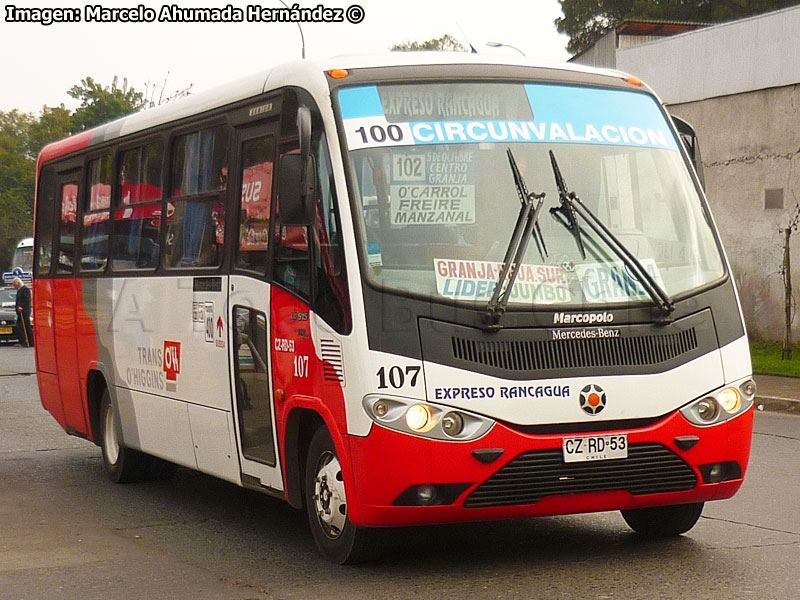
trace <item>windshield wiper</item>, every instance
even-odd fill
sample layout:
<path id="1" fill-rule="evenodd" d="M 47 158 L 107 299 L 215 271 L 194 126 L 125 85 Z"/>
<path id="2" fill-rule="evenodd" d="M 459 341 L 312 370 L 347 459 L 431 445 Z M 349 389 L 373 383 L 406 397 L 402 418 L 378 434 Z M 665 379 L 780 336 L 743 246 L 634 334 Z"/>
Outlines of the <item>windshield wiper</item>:
<path id="1" fill-rule="evenodd" d="M 485 319 L 488 329 L 500 329 L 499 321 L 507 306 L 514 283 L 518 273 L 517 266 L 524 256 L 531 237 L 536 240 L 537 248 L 543 260 L 547 254 L 546 246 L 538 222 L 539 217 L 543 204 L 545 193 L 537 194 L 528 192 L 527 187 L 510 148 L 507 153 L 515 184 L 521 202 L 521 206 L 517 221 L 502 264 L 501 271 L 492 296 L 486 309 Z"/>
<path id="2" fill-rule="evenodd" d="M 553 152 L 550 149 L 549 153 L 559 195 L 560 205 L 557 207 L 550 207 L 550 214 L 570 232 L 575 239 L 582 257 L 584 260 L 586 257 L 586 252 L 581 235 L 581 229 L 578 222 L 574 202 L 578 197 L 572 192 L 568 192 Z"/>
<path id="3" fill-rule="evenodd" d="M 585 206 L 575 193 L 568 190 L 562 176 L 554 153 L 551 149 L 549 153 L 559 195 L 560 205 L 550 209 L 551 215 L 560 223 L 565 226 L 575 239 L 583 258 L 586 254 L 577 218 L 579 215 L 597 235 L 623 262 L 641 284 L 659 309 L 665 314 L 669 314 L 674 310 L 674 306 L 665 292 L 641 263 L 589 208 Z"/>

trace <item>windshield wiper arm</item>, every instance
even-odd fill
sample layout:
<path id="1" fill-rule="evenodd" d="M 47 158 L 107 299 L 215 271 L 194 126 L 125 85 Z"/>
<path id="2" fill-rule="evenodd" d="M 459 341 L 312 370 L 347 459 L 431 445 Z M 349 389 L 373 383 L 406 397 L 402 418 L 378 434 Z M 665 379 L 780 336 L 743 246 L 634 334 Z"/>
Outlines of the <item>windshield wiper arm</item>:
<path id="1" fill-rule="evenodd" d="M 531 218 L 534 227 L 528 233 L 532 236 L 536 243 L 538 251 L 543 261 L 548 255 L 547 250 L 538 220 L 538 212 L 542 205 L 546 194 L 545 193 L 537 194 L 529 193 L 524 179 L 520 171 L 510 148 L 508 148 L 507 153 L 514 180 L 518 193 L 520 201 L 523 206 L 527 203 L 536 201 L 535 213 Z M 528 235 L 524 235 L 525 243 L 525 247 L 519 255 L 520 261 L 524 255 L 524 251 L 527 246 Z"/>
<path id="2" fill-rule="evenodd" d="M 574 192 L 569 192 L 567 188 L 557 163 L 554 153 L 550 149 L 549 153 L 556 184 L 558 190 L 560 203 L 558 207 L 550 207 L 550 214 L 570 232 L 574 237 L 582 258 L 586 259 L 586 253 L 581 234 L 581 229 L 578 222 L 574 202 L 577 198 Z"/>
<path id="3" fill-rule="evenodd" d="M 554 218 L 565 226 L 575 238 L 584 259 L 585 251 L 577 219 L 579 215 L 587 224 L 623 262 L 632 272 L 659 309 L 665 314 L 669 314 L 674 310 L 674 306 L 669 297 L 637 258 L 627 248 L 614 233 L 610 231 L 600 219 L 587 207 L 583 203 L 574 192 L 569 192 L 560 171 L 554 154 L 551 149 L 549 152 L 560 199 L 560 206 L 551 208 L 550 211 Z"/>
<path id="4" fill-rule="evenodd" d="M 521 202 L 521 206 L 517 221 L 502 264 L 501 271 L 492 296 L 486 309 L 485 319 L 489 329 L 499 329 L 499 323 L 501 316 L 505 312 L 518 271 L 517 266 L 524 256 L 529 242 L 532 236 L 536 241 L 538 250 L 543 260 L 547 254 L 546 246 L 538 223 L 538 219 L 542 209 L 545 193 L 537 194 L 528 192 L 527 187 L 510 148 L 507 153 L 515 184 Z"/>

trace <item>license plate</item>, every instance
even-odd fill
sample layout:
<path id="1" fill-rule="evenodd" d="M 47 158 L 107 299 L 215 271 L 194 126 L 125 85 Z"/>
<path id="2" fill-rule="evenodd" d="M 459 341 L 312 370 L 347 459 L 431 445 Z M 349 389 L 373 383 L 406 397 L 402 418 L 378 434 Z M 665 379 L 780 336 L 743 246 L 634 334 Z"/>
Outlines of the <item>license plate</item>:
<path id="1" fill-rule="evenodd" d="M 605 435 L 570 437 L 563 438 L 562 443 L 563 458 L 565 463 L 596 461 L 626 458 L 628 454 L 627 434 L 614 434 L 612 435 Z"/>
<path id="2" fill-rule="evenodd" d="M 14 330 L 10 327 L 0 327 L 0 334 L 11 334 L 13 331 Z"/>

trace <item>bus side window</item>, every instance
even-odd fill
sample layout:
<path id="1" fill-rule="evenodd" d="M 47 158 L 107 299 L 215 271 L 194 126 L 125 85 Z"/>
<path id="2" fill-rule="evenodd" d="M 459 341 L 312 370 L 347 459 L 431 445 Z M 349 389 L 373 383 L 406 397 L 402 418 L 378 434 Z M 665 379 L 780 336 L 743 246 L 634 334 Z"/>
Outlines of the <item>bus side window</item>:
<path id="1" fill-rule="evenodd" d="M 78 195 L 78 186 L 77 182 L 62 183 L 60 194 L 60 205 L 59 248 L 57 272 L 62 273 L 72 273 L 74 256 Z"/>
<path id="2" fill-rule="evenodd" d="M 274 277 L 275 281 L 296 292 L 305 299 L 309 300 L 311 295 L 310 262 L 308 232 L 308 228 L 300 226 L 282 226 L 279 219 L 275 231 L 275 264 Z"/>
<path id="3" fill-rule="evenodd" d="M 158 263 L 159 251 L 159 227 L 161 219 L 163 145 L 159 142 L 154 142 L 147 145 L 123 151 L 120 156 L 116 182 L 118 204 L 113 214 L 114 220 L 114 230 L 112 254 L 112 265 L 115 270 L 146 269 L 155 269 Z"/>
<path id="4" fill-rule="evenodd" d="M 351 320 L 349 296 L 344 257 L 344 252 L 333 173 L 326 138 L 324 134 L 317 141 L 315 148 L 315 156 L 318 178 L 316 188 L 316 216 L 314 226 L 315 254 L 315 309 L 320 316 L 339 333 L 349 333 L 351 329 Z"/>
<path id="5" fill-rule="evenodd" d="M 108 250 L 107 246 L 111 199 L 112 163 L 111 154 L 89 161 L 89 173 L 88 192 L 85 199 L 83 213 L 82 243 L 80 266 L 81 271 L 94 271 L 104 269 L 107 262 Z"/>
<path id="6" fill-rule="evenodd" d="M 228 132 L 225 126 L 218 126 L 178 137 L 173 147 L 172 160 L 172 199 L 167 206 L 167 230 L 165 263 L 167 267 L 188 268 L 219 266 L 223 252 L 225 212 L 225 195 L 228 173 Z"/>
<path id="7" fill-rule="evenodd" d="M 331 162 L 325 134 L 313 138 L 312 145 L 317 177 L 315 188 L 315 218 L 312 227 L 280 226 L 279 215 L 275 234 L 275 262 L 274 277 L 275 281 L 294 291 L 310 302 L 313 290 L 314 296 L 312 304 L 316 312 L 332 327 L 340 333 L 350 333 L 351 320 L 348 287 L 344 259 L 344 252 Z M 315 131 L 322 131 L 322 123 L 317 123 Z M 313 246 L 313 257 L 308 251 Z"/>
<path id="8" fill-rule="evenodd" d="M 37 277 L 45 277 L 50 273 L 53 249 L 53 225 L 54 209 L 57 204 L 56 199 L 56 187 L 55 176 L 52 168 L 46 167 L 40 173 L 37 201 L 36 232 L 35 236 L 36 246 L 36 255 L 35 268 Z"/>
<path id="9" fill-rule="evenodd" d="M 311 301 L 311 272 L 309 246 L 309 228 L 302 226 L 284 226 L 280 221 L 279 203 L 276 202 L 274 237 L 273 243 L 274 253 L 274 262 L 273 277 L 274 281 L 291 290 L 307 301 Z M 289 145 L 280 147 L 280 157 L 284 154 L 293 154 L 298 152 L 296 145 Z M 276 163 L 280 166 L 280 160 Z"/>

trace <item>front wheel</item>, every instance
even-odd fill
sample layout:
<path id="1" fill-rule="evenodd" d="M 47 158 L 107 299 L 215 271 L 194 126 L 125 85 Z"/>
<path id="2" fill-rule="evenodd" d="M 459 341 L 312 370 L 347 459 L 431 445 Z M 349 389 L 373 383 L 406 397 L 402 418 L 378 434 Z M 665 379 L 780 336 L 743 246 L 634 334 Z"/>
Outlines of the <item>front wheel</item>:
<path id="1" fill-rule="evenodd" d="M 106 471 L 110 479 L 116 483 L 125 483 L 135 481 L 144 477 L 148 468 L 147 456 L 137 451 L 124 446 L 116 414 L 108 392 L 104 390 L 101 400 L 100 419 L 101 448 Z"/>
<path id="2" fill-rule="evenodd" d="M 308 517 L 313 537 L 318 548 L 327 559 L 340 564 L 351 564 L 363 561 L 371 557 L 375 531 L 354 526 L 348 518 L 347 505 L 347 497 L 340 463 L 333 443 L 329 433 L 325 427 L 321 427 L 315 433 L 310 444 L 306 463 L 304 497 Z"/>
<path id="3" fill-rule="evenodd" d="M 622 510 L 622 515 L 627 524 L 635 531 L 640 534 L 651 537 L 668 537 L 680 535 L 687 532 L 696 524 L 700 517 L 705 503 L 696 503 L 694 504 L 685 504 Z"/>

